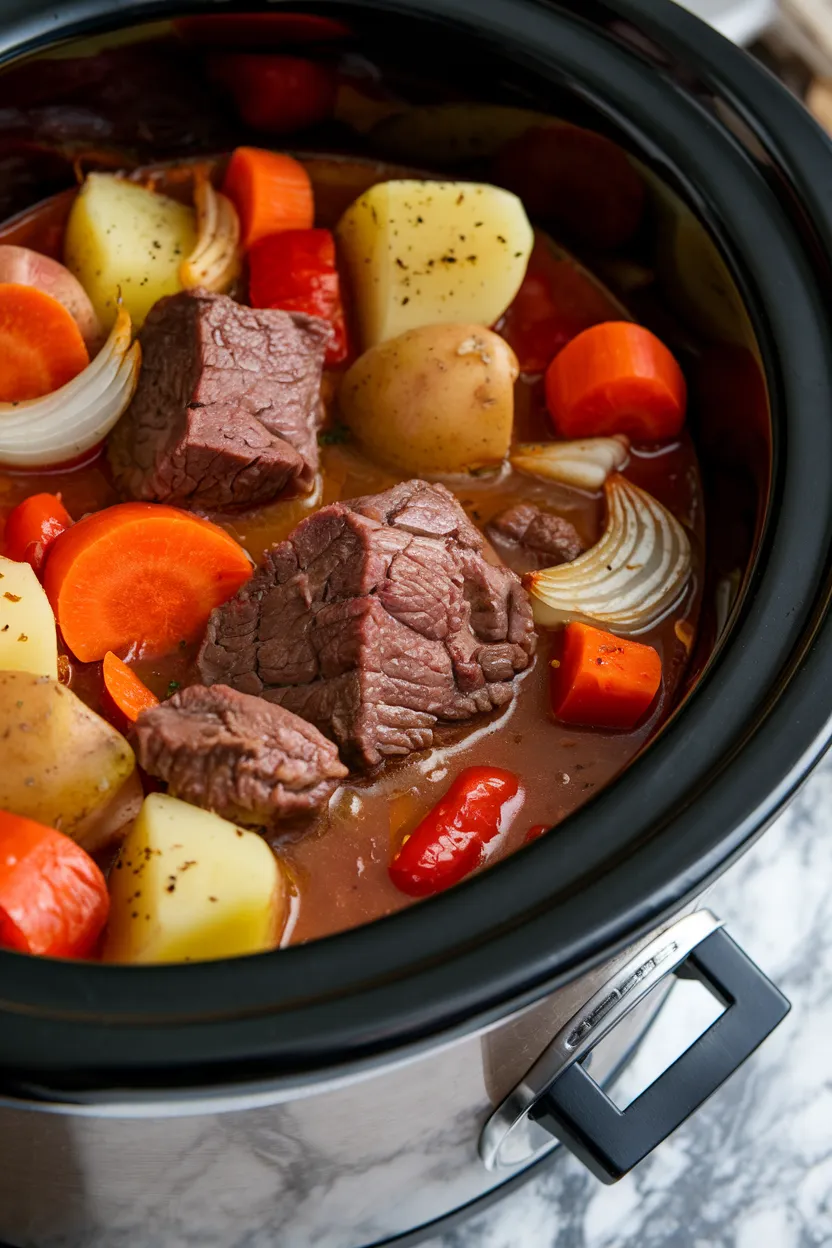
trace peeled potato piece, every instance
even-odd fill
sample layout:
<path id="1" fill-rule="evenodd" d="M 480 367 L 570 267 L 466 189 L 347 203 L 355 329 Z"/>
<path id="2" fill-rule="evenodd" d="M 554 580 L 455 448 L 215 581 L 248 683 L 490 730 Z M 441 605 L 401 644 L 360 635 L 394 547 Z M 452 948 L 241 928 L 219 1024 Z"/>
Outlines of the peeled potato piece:
<path id="1" fill-rule="evenodd" d="M 454 473 L 499 464 L 508 452 L 513 425 L 514 383 L 519 373 L 517 358 L 506 342 L 495 333 L 472 324 L 427 326 L 409 331 L 364 353 L 346 373 L 338 398 L 343 419 L 371 456 L 406 473 Z"/>
<path id="2" fill-rule="evenodd" d="M 0 671 L 19 671 L 57 678 L 57 642 L 55 618 L 46 594 L 31 566 L 27 563 L 13 561 L 0 555 Z"/>
<path id="3" fill-rule="evenodd" d="M 471 322 L 484 326 L 493 325 L 508 307 L 522 283 L 533 244 L 533 232 L 519 197 L 498 187 L 478 183 L 395 180 L 373 186 L 347 209 L 337 227 L 340 252 L 349 273 L 364 347 L 370 347 L 414 328 L 440 323 Z"/>
<path id="4" fill-rule="evenodd" d="M 193 252 L 197 236 L 194 210 L 174 200 L 112 174 L 89 173 L 72 207 L 67 224 L 64 247 L 65 264 L 83 285 L 104 327 L 109 331 L 115 319 L 119 292 L 136 328 L 140 328 L 150 307 L 162 297 L 183 290 L 179 269 L 182 263 Z"/>
<path id="5" fill-rule="evenodd" d="M 128 963 L 165 963 L 225 958 L 271 949 L 277 944 L 286 914 L 287 890 L 283 873 L 268 844 L 257 834 L 243 830 L 216 815 L 164 794 L 148 795 L 110 875 L 111 909 L 103 953 L 104 961 Z"/>
<path id="6" fill-rule="evenodd" d="M 0 807 L 75 836 L 97 812 L 103 811 L 120 792 L 136 766 L 133 751 L 121 734 L 84 704 L 71 690 L 51 679 L 25 672 L 0 671 Z"/>

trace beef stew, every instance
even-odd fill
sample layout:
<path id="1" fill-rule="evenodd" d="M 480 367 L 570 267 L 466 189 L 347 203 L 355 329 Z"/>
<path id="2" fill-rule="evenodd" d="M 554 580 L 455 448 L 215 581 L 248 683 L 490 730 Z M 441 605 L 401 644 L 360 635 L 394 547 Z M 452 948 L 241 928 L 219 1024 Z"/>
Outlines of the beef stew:
<path id="1" fill-rule="evenodd" d="M 38 271 L 0 283 L 0 329 L 19 368 L 0 369 L 0 446 L 5 598 L 0 607 L 0 668 L 28 673 L 37 695 L 69 696 L 138 760 L 127 780 L 94 755 L 101 794 L 45 821 L 93 854 L 99 874 L 64 922 L 84 930 L 71 940 L 29 914 L 15 922 L 0 872 L 0 943 L 31 952 L 122 961 L 187 960 L 311 940 L 390 913 L 492 864 L 558 824 L 616 776 L 659 729 L 681 697 L 697 640 L 705 570 L 705 501 L 694 444 L 685 426 L 686 370 L 697 358 L 689 332 L 643 294 L 651 276 L 615 263 L 616 248 L 646 225 L 642 173 L 611 143 L 571 125 L 568 136 L 503 109 L 510 128 L 495 153 L 475 151 L 474 176 L 451 178 L 447 139 L 418 100 L 410 106 L 344 76 L 340 95 L 377 111 L 377 148 L 419 165 L 385 163 L 361 150 L 294 155 L 250 119 L 255 105 L 232 55 L 217 69 L 191 32 L 177 31 L 205 72 L 224 130 L 254 123 L 261 141 L 190 160 L 122 159 L 0 225 L 0 262 L 14 248 L 63 264 L 51 286 Z M 523 185 L 528 145 L 548 168 L 577 147 L 617 172 L 603 212 L 554 211 L 555 191 Z M 50 783 L 40 754 L 4 795 L 0 837 L 38 839 L 32 793 Z M 19 377 L 75 331 L 87 353 L 68 382 L 23 393 Z M 2 292 L 22 285 L 60 308 L 46 342 L 42 308 L 21 321 Z M 0 695 L 0 730 L 26 731 L 33 693 Z M 273 850 L 275 886 L 253 888 L 251 829 Z M 552 235 L 559 228 L 574 246 L 590 237 L 600 271 L 616 277 L 616 293 Z M 337 105 L 313 73 L 306 103 L 321 123 Z M 30 448 L 14 423 L 24 411 L 38 437 Z M 83 292 L 87 347 L 81 333 L 76 285 Z M 235 839 L 248 865 L 244 876 L 233 867 Z M 111 917 L 101 903 L 110 876 Z M 482 124 L 465 118 L 470 142 Z M 216 816 L 239 832 L 226 839 Z"/>

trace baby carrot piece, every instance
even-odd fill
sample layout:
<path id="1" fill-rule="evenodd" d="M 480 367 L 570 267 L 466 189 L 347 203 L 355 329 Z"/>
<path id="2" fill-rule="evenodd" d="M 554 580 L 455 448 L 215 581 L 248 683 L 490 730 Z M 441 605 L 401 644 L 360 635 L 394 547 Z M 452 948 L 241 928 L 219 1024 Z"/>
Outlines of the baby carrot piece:
<path id="1" fill-rule="evenodd" d="M 3 535 L 5 556 L 16 562 L 29 562 L 33 569 L 39 573 L 44 563 L 48 547 L 64 531 L 72 525 L 72 520 L 58 496 L 46 493 L 30 496 L 14 508 L 7 518 Z"/>
<path id="2" fill-rule="evenodd" d="M 29 819 L 0 810 L 0 947 L 46 956 L 83 958 L 91 954 L 108 916 L 109 898 L 105 878 L 96 863 L 79 845 L 63 834 Z"/>
<path id="3" fill-rule="evenodd" d="M 678 436 L 684 422 L 687 398 L 685 379 L 675 358 L 659 339 L 644 327 L 626 322 L 607 322 L 588 329 L 572 340 L 554 359 L 547 370 L 545 383 L 547 404 L 557 433 L 566 438 L 573 438 L 625 434 L 637 441 L 655 441 Z"/>
<path id="4" fill-rule="evenodd" d="M 233 596 L 251 573 L 251 563 L 241 547 L 222 529 L 208 521 L 165 505 L 138 502 L 119 504 L 83 518 L 54 541 L 46 566 L 44 585 L 68 648 L 83 662 L 102 660 L 108 651 L 124 654 L 131 650 L 150 657 L 175 649 L 181 641 L 195 640 L 200 635 L 213 608 Z"/>
<path id="5" fill-rule="evenodd" d="M 142 711 L 159 706 L 159 701 L 127 664 L 111 651 L 104 655 L 102 670 L 105 688 L 115 706 L 131 723 L 135 722 Z"/>
<path id="6" fill-rule="evenodd" d="M 13 402 L 40 397 L 61 387 L 81 372 L 89 364 L 89 355 L 80 330 L 71 313 L 56 299 L 33 286 L 11 283 L 0 283 L 0 402 Z"/>
<path id="7" fill-rule="evenodd" d="M 579 622 L 572 622 L 565 628 L 563 653 L 559 667 L 553 668 L 551 689 L 554 714 L 561 722 L 596 728 L 632 729 L 647 711 L 659 690 L 662 677 L 661 659 L 653 647 L 621 638 Z"/>
<path id="8" fill-rule="evenodd" d="M 263 237 L 286 230 L 310 229 L 314 220 L 314 203 L 311 183 L 304 167 L 288 155 L 251 147 L 238 147 L 232 155 L 224 178 L 223 192 L 235 204 L 240 220 L 242 245 L 247 248 Z"/>

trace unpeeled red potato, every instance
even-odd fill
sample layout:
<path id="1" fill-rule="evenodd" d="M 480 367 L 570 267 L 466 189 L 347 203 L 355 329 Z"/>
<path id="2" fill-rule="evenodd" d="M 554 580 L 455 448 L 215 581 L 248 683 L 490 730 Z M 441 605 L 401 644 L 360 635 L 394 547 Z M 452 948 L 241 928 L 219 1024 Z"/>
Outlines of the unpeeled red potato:
<path id="1" fill-rule="evenodd" d="M 91 300 L 77 278 L 60 262 L 28 248 L 14 245 L 0 245 L 0 283 L 9 283 L 34 287 L 60 302 L 74 318 L 86 345 L 92 355 L 97 349 L 101 340 L 101 326 Z"/>
<path id="2" fill-rule="evenodd" d="M 364 353 L 344 376 L 339 398 L 342 418 L 370 454 L 382 462 L 408 473 L 454 473 L 499 464 L 508 452 L 513 426 L 514 384 L 519 372 L 517 357 L 505 341 L 494 332 L 472 324 L 430 325 L 409 331 Z"/>

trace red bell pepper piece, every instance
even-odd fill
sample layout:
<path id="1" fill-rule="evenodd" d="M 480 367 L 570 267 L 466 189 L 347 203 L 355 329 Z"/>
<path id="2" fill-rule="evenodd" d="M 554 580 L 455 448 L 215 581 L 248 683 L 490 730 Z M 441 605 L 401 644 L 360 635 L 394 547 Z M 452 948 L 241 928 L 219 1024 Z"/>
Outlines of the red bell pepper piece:
<path id="1" fill-rule="evenodd" d="M 247 126 L 274 135 L 287 135 L 313 126 L 331 117 L 334 111 L 337 85 L 334 73 L 329 67 L 305 58 L 282 55 L 234 52 L 212 58 L 209 69 L 215 79 L 230 91 L 241 119 Z"/>
<path id="2" fill-rule="evenodd" d="M 530 843 L 538 839 L 547 833 L 550 829 L 549 825 L 533 825 L 526 834 L 525 843 Z"/>
<path id="3" fill-rule="evenodd" d="M 82 958 L 91 955 L 108 916 L 109 898 L 105 878 L 93 859 L 76 843 L 63 834 L 26 818 L 0 810 L 0 947 L 51 957 Z"/>
<path id="4" fill-rule="evenodd" d="M 35 571 L 39 573 L 43 566 L 48 548 L 53 541 L 73 523 L 59 496 L 45 493 L 28 497 L 14 509 L 7 518 L 4 531 L 4 553 L 8 558 L 17 562 L 29 562 Z"/>
<path id="5" fill-rule="evenodd" d="M 498 331 L 516 352 L 522 373 L 543 373 L 554 357 L 574 338 L 584 330 L 602 322 L 618 319 L 620 310 L 613 300 L 571 260 L 556 253 L 544 236 L 537 234 L 523 283 L 498 325 Z"/>
<path id="6" fill-rule="evenodd" d="M 456 779 L 446 794 L 406 840 L 389 868 L 390 877 L 395 886 L 409 895 L 419 897 L 435 894 L 456 884 L 483 862 L 485 847 L 502 831 L 502 819 L 506 803 L 517 795 L 520 787 L 518 778 L 510 772 L 490 767 L 476 766 L 465 769 Z"/>
<path id="7" fill-rule="evenodd" d="M 315 315 L 329 321 L 335 333 L 326 353 L 326 365 L 332 366 L 342 363 L 348 355 L 348 343 L 336 261 L 334 237 L 329 230 L 317 228 L 302 230 L 286 230 L 255 242 L 249 252 L 249 297 L 254 308 L 278 308 Z"/>

